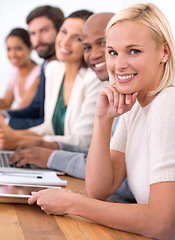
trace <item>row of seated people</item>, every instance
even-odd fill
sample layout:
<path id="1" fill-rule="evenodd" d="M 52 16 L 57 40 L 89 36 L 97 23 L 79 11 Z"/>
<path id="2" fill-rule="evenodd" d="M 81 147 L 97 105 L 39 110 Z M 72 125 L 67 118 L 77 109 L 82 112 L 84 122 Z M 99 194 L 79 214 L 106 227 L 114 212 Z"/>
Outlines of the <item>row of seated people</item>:
<path id="1" fill-rule="evenodd" d="M 64 20 L 56 38 L 56 56 L 59 61 L 53 61 L 46 66 L 46 88 L 44 121 L 41 125 L 33 127 L 27 130 L 14 130 L 5 124 L 1 122 L 0 141 L 0 147 L 8 149 L 18 149 L 10 160 L 11 164 L 16 163 L 19 167 L 27 163 L 41 167 L 61 170 L 76 177 L 86 178 L 86 187 L 87 193 L 90 198 L 62 190 L 51 189 L 33 194 L 28 204 L 37 203 L 46 213 L 59 215 L 72 214 L 81 216 L 110 227 L 139 234 L 158 239 L 171 239 L 175 234 L 175 208 L 174 204 L 175 194 L 175 156 L 173 134 L 174 118 L 173 118 L 175 90 L 173 86 L 174 80 L 174 46 L 168 24 L 162 12 L 154 4 L 137 4 L 115 15 L 111 13 L 100 13 L 82 17 L 87 11 L 81 10 L 73 13 Z M 116 203 L 101 201 L 116 196 Z M 136 204 L 127 204 L 119 203 L 121 195 L 126 203 L 138 203 Z M 111 128 L 115 131 L 110 147 Z M 72 109 L 67 119 L 68 108 L 72 105 Z M 62 135 L 55 131 L 63 129 Z M 84 65 L 83 54 L 87 66 Z M 132 192 L 128 189 L 127 181 Z M 80 118 L 79 127 L 76 126 Z M 104 54 L 107 53 L 107 61 Z M 85 115 L 83 120 L 81 114 Z M 91 140 L 90 150 L 88 148 Z M 110 85 L 107 83 L 110 78 Z"/>
<path id="2" fill-rule="evenodd" d="M 104 23 L 100 32 L 100 37 L 102 38 L 98 44 L 102 52 L 100 54 L 100 66 L 93 66 L 91 58 L 88 58 L 89 50 L 85 39 L 82 46 L 82 37 L 81 35 L 85 20 L 92 14 L 92 12 L 81 10 L 70 14 L 63 23 L 56 37 L 56 56 L 59 61 L 55 60 L 50 61 L 46 68 L 46 85 L 45 110 L 44 123 L 31 128 L 28 130 L 22 130 L 14 131 L 7 126 L 4 126 L 4 132 L 6 131 L 4 138 L 8 144 L 2 148 L 18 149 L 10 160 L 11 165 L 15 163 L 18 167 L 30 163 L 42 168 L 47 168 L 62 171 L 72 176 L 84 179 L 88 148 L 91 140 L 96 101 L 99 91 L 101 87 L 108 84 L 108 77 L 105 60 L 105 39 L 104 32 L 108 21 L 113 15 L 112 13 L 104 14 Z M 125 181 L 121 189 L 121 201 L 136 202 Z M 64 93 L 63 88 L 68 81 L 75 82 L 71 93 L 70 87 L 64 87 Z M 32 20 L 32 26 L 37 24 L 39 20 L 42 22 L 44 17 L 38 17 Z M 21 111 L 15 111 L 14 114 L 25 113 L 30 107 Z M 72 77 L 76 75 L 77 68 L 79 72 L 74 80 Z M 80 59 L 77 66 L 73 63 Z M 118 117 L 114 124 L 114 129 L 118 121 Z M 29 23 L 29 31 L 31 31 L 31 23 Z M 88 33 L 88 37 L 92 38 L 92 34 Z M 74 51 L 74 57 L 69 52 Z M 94 59 L 99 58 L 97 53 Z M 120 198 L 117 194 L 118 202 Z M 84 51 L 84 58 L 82 57 Z M 71 97 L 69 101 L 69 94 Z"/>
<path id="3" fill-rule="evenodd" d="M 46 76 L 46 85 L 44 93 L 47 93 L 45 98 L 42 93 L 42 102 L 44 102 L 44 110 L 45 114 L 43 123 L 27 130 L 21 130 L 15 131 L 11 128 L 5 127 L 4 132 L 4 139 L 6 139 L 1 147 L 4 148 L 14 149 L 22 143 L 29 142 L 35 139 L 43 139 L 43 135 L 45 140 L 59 140 L 63 142 L 70 143 L 86 148 L 89 146 L 92 133 L 94 115 L 96 102 L 99 91 L 102 86 L 106 85 L 106 82 L 100 81 L 92 70 L 87 65 L 84 60 L 83 53 L 83 49 L 81 35 L 85 20 L 93 13 L 86 10 L 80 10 L 69 15 L 64 21 L 56 37 L 55 45 L 56 59 L 44 64 L 42 68 L 41 76 Z M 42 22 L 48 20 L 47 24 L 51 25 L 49 29 L 53 36 L 53 31 L 56 32 L 52 22 L 44 16 L 40 17 L 29 19 L 29 30 L 32 41 L 36 41 L 35 32 L 42 30 L 34 29 L 35 27 L 39 28 L 38 20 Z M 43 52 L 43 48 L 45 51 L 45 44 L 39 43 L 40 39 L 38 36 L 37 50 Z M 34 113 L 39 112 L 35 109 Z M 18 111 L 14 111 L 15 115 Z M 8 142 L 10 138 L 12 142 Z M 9 144 L 5 144 L 6 140 Z M 44 81 L 40 80 L 42 84 Z M 28 18 L 32 15 L 31 13 Z M 21 110 L 25 111 L 26 109 Z M 10 135 L 7 132 L 9 131 Z"/>
<path id="4" fill-rule="evenodd" d="M 4 138 L 7 144 L 1 147 L 8 149 L 18 149 L 9 162 L 19 167 L 26 164 L 24 162 L 30 163 L 42 168 L 58 169 L 72 176 L 85 179 L 85 171 L 88 148 L 90 143 L 92 132 L 96 101 L 100 88 L 108 83 L 108 77 L 105 60 L 105 40 L 104 31 L 107 23 L 113 14 L 111 13 L 104 15 L 104 23 L 100 32 L 102 38 L 99 43 L 102 50 L 100 63 L 103 59 L 101 66 L 93 68 L 88 57 L 88 48 L 84 43 L 82 47 L 82 37 L 81 35 L 85 20 L 93 13 L 85 10 L 80 10 L 71 14 L 66 18 L 58 32 L 55 43 L 56 57 L 59 61 L 55 60 L 55 51 L 53 51 L 53 40 L 51 44 L 50 51 L 52 50 L 52 54 L 48 60 L 48 48 L 41 43 L 41 38 L 38 38 L 38 42 L 33 43 L 40 57 L 45 57 L 46 59 L 42 67 L 40 88 L 32 104 L 27 108 L 20 111 L 15 111 L 3 112 L 3 114 L 12 114 L 16 115 L 21 114 L 20 118 L 16 119 L 12 115 L 9 124 L 15 119 L 15 128 L 17 124 L 21 128 L 28 123 L 26 120 L 26 112 L 33 113 L 37 112 L 37 107 L 39 106 L 38 112 L 44 111 L 44 99 L 46 99 L 45 104 L 45 114 L 43 123 L 27 130 L 19 130 L 15 131 L 4 124 Z M 59 10 L 51 7 L 45 6 L 36 9 L 28 16 L 27 21 L 32 42 L 37 38 L 33 39 L 35 35 L 49 24 L 51 25 L 49 35 L 53 34 L 54 26 L 48 16 L 53 16 L 50 12 L 54 10 L 57 14 Z M 125 181 L 121 189 L 125 188 L 125 194 L 121 194 L 123 200 L 136 202 Z M 35 104 L 37 97 L 42 103 L 39 105 Z M 35 119 L 30 119 L 30 124 L 35 124 Z M 43 141 L 43 137 L 37 136 L 38 135 L 44 136 L 44 140 L 49 140 L 49 142 Z M 45 89 L 45 74 L 47 79 Z M 117 117 L 114 126 L 118 123 Z M 38 134 L 33 136 L 32 132 Z M 46 97 L 44 95 L 46 88 Z M 69 89 L 73 86 L 73 90 Z M 42 47 L 45 47 L 44 51 Z"/>

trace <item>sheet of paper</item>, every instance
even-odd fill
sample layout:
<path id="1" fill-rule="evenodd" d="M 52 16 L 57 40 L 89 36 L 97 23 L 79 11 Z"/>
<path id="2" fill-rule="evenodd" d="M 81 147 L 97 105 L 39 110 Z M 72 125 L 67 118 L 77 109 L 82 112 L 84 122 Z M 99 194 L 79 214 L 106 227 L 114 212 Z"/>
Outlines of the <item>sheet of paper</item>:
<path id="1" fill-rule="evenodd" d="M 0 176 L 0 183 L 7 183 L 20 184 L 24 184 L 41 185 L 60 186 L 65 186 L 67 185 L 67 181 L 64 181 L 59 178 L 56 174 L 55 172 L 48 172 L 50 173 L 36 174 L 26 174 L 1 173 Z"/>

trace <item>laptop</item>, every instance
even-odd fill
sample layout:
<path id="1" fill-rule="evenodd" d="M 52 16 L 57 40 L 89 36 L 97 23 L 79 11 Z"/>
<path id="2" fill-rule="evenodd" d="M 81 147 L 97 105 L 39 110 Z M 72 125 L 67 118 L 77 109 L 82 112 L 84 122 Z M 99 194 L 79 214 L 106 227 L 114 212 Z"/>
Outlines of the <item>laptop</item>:
<path id="1" fill-rule="evenodd" d="M 13 173 L 36 173 L 36 171 L 39 175 L 39 173 L 50 172 L 56 172 L 57 175 L 65 175 L 65 173 L 60 171 L 47 169 L 43 169 L 38 167 L 34 165 L 27 164 L 22 167 L 16 167 L 14 164 L 13 166 L 9 165 L 8 161 L 12 155 L 13 155 L 14 151 L 0 150 L 0 173 L 6 172 Z"/>

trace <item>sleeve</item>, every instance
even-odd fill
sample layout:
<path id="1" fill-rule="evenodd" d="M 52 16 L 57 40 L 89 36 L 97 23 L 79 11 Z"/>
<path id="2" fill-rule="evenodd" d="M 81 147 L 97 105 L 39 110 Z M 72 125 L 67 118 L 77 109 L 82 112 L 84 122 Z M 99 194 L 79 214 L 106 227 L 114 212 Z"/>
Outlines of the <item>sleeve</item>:
<path id="1" fill-rule="evenodd" d="M 71 152 L 60 150 L 52 152 L 55 153 L 51 156 L 49 156 L 53 158 L 50 161 L 50 159 L 48 160 L 49 164 L 47 165 L 50 169 L 57 170 L 64 172 L 69 175 L 75 177 L 83 179 L 85 179 L 85 172 L 87 156 L 87 153 L 73 152 Z"/>
<path id="2" fill-rule="evenodd" d="M 26 129 L 37 125 L 42 123 L 44 119 L 44 115 L 43 117 L 39 115 L 39 105 L 38 96 L 36 95 L 31 104 L 27 107 L 23 109 L 19 110 L 9 111 L 7 112 L 10 118 L 9 123 L 10 126 L 15 129 Z"/>
<path id="3" fill-rule="evenodd" d="M 175 106 L 174 95 L 174 91 L 171 91 L 172 89 L 169 90 L 163 99 L 159 99 L 158 106 L 152 109 L 150 113 L 150 118 L 148 123 L 149 129 L 149 133 L 148 131 L 149 136 L 150 162 L 150 184 L 160 182 L 171 181 L 175 181 L 175 133 L 174 135 L 175 129 L 175 117 L 174 112 Z"/>
<path id="4" fill-rule="evenodd" d="M 39 125 L 43 123 L 43 118 L 23 118 L 25 119 L 21 118 L 13 118 L 11 119 L 10 119 L 8 124 L 14 129 L 27 129 L 31 127 L 33 127 Z"/>
<path id="5" fill-rule="evenodd" d="M 10 118 L 35 118 L 39 117 L 38 114 L 39 102 L 38 104 L 36 97 L 29 106 L 20 110 L 17 110 L 7 111 L 8 115 L 9 113 Z"/>
<path id="6" fill-rule="evenodd" d="M 88 148 L 80 148 L 80 147 L 76 145 L 68 144 L 60 142 L 61 146 L 61 150 L 67 151 L 74 152 L 86 153 L 87 155 L 88 151 Z"/>

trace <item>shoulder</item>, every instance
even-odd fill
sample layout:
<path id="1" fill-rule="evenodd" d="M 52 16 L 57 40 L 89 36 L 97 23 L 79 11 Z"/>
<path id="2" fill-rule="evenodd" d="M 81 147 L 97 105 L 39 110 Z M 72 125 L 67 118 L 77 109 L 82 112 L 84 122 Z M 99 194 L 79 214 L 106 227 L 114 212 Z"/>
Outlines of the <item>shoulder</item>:
<path id="1" fill-rule="evenodd" d="M 40 74 L 41 70 L 41 66 L 40 65 L 36 65 L 34 69 L 33 68 L 33 72 L 38 73 L 36 74 Z"/>
<path id="2" fill-rule="evenodd" d="M 165 100 L 170 100 L 175 99 L 175 86 L 171 86 L 173 87 L 168 87 L 164 89 L 160 92 L 155 99 L 157 98 L 157 99 L 159 102 L 161 98 L 163 100 L 167 99 Z"/>
<path id="3" fill-rule="evenodd" d="M 16 78 L 19 77 L 19 71 L 17 67 L 12 67 L 11 70 L 10 77 Z"/>
<path id="4" fill-rule="evenodd" d="M 18 68 L 14 67 L 12 67 L 9 78 L 9 84 L 8 88 L 11 89 L 15 87 L 15 86 L 18 82 L 19 76 L 19 72 Z"/>
<path id="5" fill-rule="evenodd" d="M 175 87 L 170 87 L 163 89 L 152 101 L 152 102 L 143 108 L 140 105 L 136 100 L 136 102 L 131 110 L 132 111 L 127 112 L 124 116 L 128 116 L 129 114 L 129 118 L 135 118 L 137 114 L 141 113 L 145 115 L 145 114 L 149 116 L 157 115 L 158 111 L 160 115 L 160 111 L 161 113 L 166 115 L 168 111 L 172 113 L 172 110 L 175 109 Z"/>
<path id="6" fill-rule="evenodd" d="M 45 73 L 46 81 L 46 90 L 48 93 L 49 94 L 50 89 L 55 89 L 56 92 L 60 87 L 60 85 L 64 77 L 65 71 L 65 64 L 63 62 L 57 61 L 52 61 L 46 65 Z"/>
<path id="7" fill-rule="evenodd" d="M 81 78 L 86 79 L 98 79 L 98 81 L 100 81 L 97 77 L 94 71 L 93 71 L 89 68 L 82 68 L 84 67 L 80 68 L 79 73 L 78 73 Z"/>
<path id="8" fill-rule="evenodd" d="M 90 76 L 94 77 L 95 75 L 95 74 L 90 68 L 86 68 L 82 67 L 80 68 L 78 73 L 80 77 L 84 78 L 85 77 L 90 77 Z"/>
<path id="9" fill-rule="evenodd" d="M 138 102 L 137 100 L 136 102 L 133 106 L 131 110 L 122 115 L 121 118 L 122 120 L 128 123 L 131 123 L 135 120 L 136 116 L 140 114 L 141 111 L 142 113 L 142 108 Z"/>
<path id="10" fill-rule="evenodd" d="M 102 81 L 97 78 L 97 76 L 94 71 L 93 71 L 89 68 L 82 68 L 84 67 L 80 68 L 79 73 L 78 71 L 77 79 L 79 79 L 80 80 L 82 85 L 88 85 L 89 87 L 92 86 L 104 86 L 105 82 L 106 81 Z"/>
<path id="11" fill-rule="evenodd" d="M 46 66 L 45 72 L 47 73 L 45 74 L 52 72 L 52 71 L 56 71 L 57 72 L 61 70 L 59 69 L 65 69 L 65 64 L 63 62 L 56 60 L 49 62 Z"/>
<path id="12" fill-rule="evenodd" d="M 33 77 L 38 77 L 40 75 L 41 71 L 41 66 L 40 65 L 36 65 L 32 71 L 30 75 Z"/>
<path id="13" fill-rule="evenodd" d="M 175 109 L 175 87 L 173 86 L 174 87 L 169 87 L 162 90 L 155 98 L 151 103 L 150 106 L 150 111 L 152 112 L 157 110 L 161 110 L 162 108 L 162 111 L 167 112 L 168 109 Z"/>

